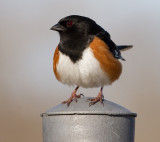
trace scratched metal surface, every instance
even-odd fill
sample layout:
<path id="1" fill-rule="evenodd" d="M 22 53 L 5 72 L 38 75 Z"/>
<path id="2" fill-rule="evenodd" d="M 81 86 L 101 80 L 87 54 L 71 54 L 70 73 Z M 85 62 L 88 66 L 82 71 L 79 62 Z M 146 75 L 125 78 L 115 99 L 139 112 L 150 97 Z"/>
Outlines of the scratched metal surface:
<path id="1" fill-rule="evenodd" d="M 89 102 L 85 101 L 89 98 L 87 97 L 83 97 L 79 99 L 77 99 L 77 104 L 75 101 L 71 102 L 70 106 L 69 107 L 65 104 L 60 104 L 50 109 L 44 113 L 41 114 L 44 115 L 54 115 L 71 114 L 100 114 L 117 115 L 127 115 L 135 117 L 136 115 L 136 113 L 133 113 L 129 110 L 117 104 L 107 100 L 104 100 L 104 107 L 102 104 L 98 103 L 95 104 L 90 107 L 89 106 Z"/>
<path id="2" fill-rule="evenodd" d="M 42 113 L 43 140 L 43 142 L 134 142 L 135 120 L 136 114 L 121 106 L 112 102 L 104 100 L 104 107 L 102 104 L 98 103 L 90 107 L 86 101 L 87 98 L 83 97 L 85 98 L 80 98 L 77 103 L 73 101 L 68 108 L 65 104 L 61 104 L 50 109 L 44 113 Z"/>

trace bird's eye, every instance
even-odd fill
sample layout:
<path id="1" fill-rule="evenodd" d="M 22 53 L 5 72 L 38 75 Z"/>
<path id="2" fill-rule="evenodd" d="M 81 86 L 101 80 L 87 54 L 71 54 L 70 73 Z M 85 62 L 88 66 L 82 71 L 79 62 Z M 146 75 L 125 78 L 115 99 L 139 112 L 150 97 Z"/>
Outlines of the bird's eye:
<path id="1" fill-rule="evenodd" d="M 69 27 L 73 25 L 72 21 L 67 21 L 66 25 Z"/>

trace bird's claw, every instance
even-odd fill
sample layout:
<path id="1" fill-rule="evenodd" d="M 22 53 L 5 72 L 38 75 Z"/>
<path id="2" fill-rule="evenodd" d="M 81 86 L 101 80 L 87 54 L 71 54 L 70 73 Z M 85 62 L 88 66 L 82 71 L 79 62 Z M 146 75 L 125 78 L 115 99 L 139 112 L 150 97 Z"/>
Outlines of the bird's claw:
<path id="1" fill-rule="evenodd" d="M 67 104 L 67 106 L 69 106 L 71 102 L 67 101 L 63 101 L 62 104 Z"/>
<path id="2" fill-rule="evenodd" d="M 81 98 L 81 96 L 85 97 L 84 96 L 83 94 L 76 95 L 76 93 L 73 97 L 73 95 L 67 100 L 62 102 L 62 104 L 67 104 L 68 108 L 70 104 L 73 100 L 77 103 L 77 98 Z"/>
<path id="3" fill-rule="evenodd" d="M 104 97 L 102 94 L 100 97 L 98 96 L 95 98 L 90 98 L 86 100 L 86 102 L 90 102 L 89 105 L 89 107 L 97 103 L 98 102 L 100 102 L 104 107 L 104 105 L 103 101 Z"/>
<path id="4" fill-rule="evenodd" d="M 67 103 L 68 108 L 70 104 L 71 103 Z"/>
<path id="5" fill-rule="evenodd" d="M 89 105 L 89 107 L 95 104 L 95 102 L 90 102 Z"/>
<path id="6" fill-rule="evenodd" d="M 95 104 L 96 103 L 98 102 L 96 101 L 91 102 L 89 103 L 89 107 Z M 100 102 L 104 107 L 104 103 L 100 101 Z"/>
<path id="7" fill-rule="evenodd" d="M 82 94 L 79 95 L 84 97 L 84 95 Z"/>

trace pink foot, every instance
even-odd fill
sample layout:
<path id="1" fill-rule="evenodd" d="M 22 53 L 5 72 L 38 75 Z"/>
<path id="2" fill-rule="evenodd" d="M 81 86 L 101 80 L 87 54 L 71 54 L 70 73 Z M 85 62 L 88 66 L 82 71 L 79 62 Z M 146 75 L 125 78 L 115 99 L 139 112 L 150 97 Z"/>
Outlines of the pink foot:
<path id="1" fill-rule="evenodd" d="M 68 107 L 72 101 L 75 100 L 75 102 L 77 102 L 77 98 L 81 98 L 80 97 L 85 95 L 82 94 L 76 95 L 76 93 L 79 87 L 77 86 L 76 88 L 71 95 L 71 97 L 65 101 L 61 103 L 66 104 L 67 104 Z"/>
<path id="2" fill-rule="evenodd" d="M 101 87 L 101 89 L 97 97 L 92 99 L 87 99 L 87 101 L 91 101 L 89 104 L 89 108 L 92 104 L 93 105 L 98 102 L 100 101 L 100 103 L 104 105 L 103 102 L 104 97 L 103 94 L 102 90 L 103 92 L 103 87 Z"/>

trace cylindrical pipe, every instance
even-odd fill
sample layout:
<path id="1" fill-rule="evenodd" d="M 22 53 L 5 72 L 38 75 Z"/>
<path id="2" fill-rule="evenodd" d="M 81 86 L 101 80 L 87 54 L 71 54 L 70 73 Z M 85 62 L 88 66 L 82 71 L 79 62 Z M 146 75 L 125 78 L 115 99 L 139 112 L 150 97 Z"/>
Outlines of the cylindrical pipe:
<path id="1" fill-rule="evenodd" d="M 104 107 L 102 104 L 98 103 L 90 107 L 86 101 L 87 98 L 83 97 L 85 98 L 80 98 L 77 103 L 73 101 L 68 108 L 65 104 L 61 104 L 53 108 L 42 114 L 43 139 L 43 142 L 134 142 L 135 120 L 136 114 L 121 106 L 109 101 L 105 100 L 104 103 Z"/>

